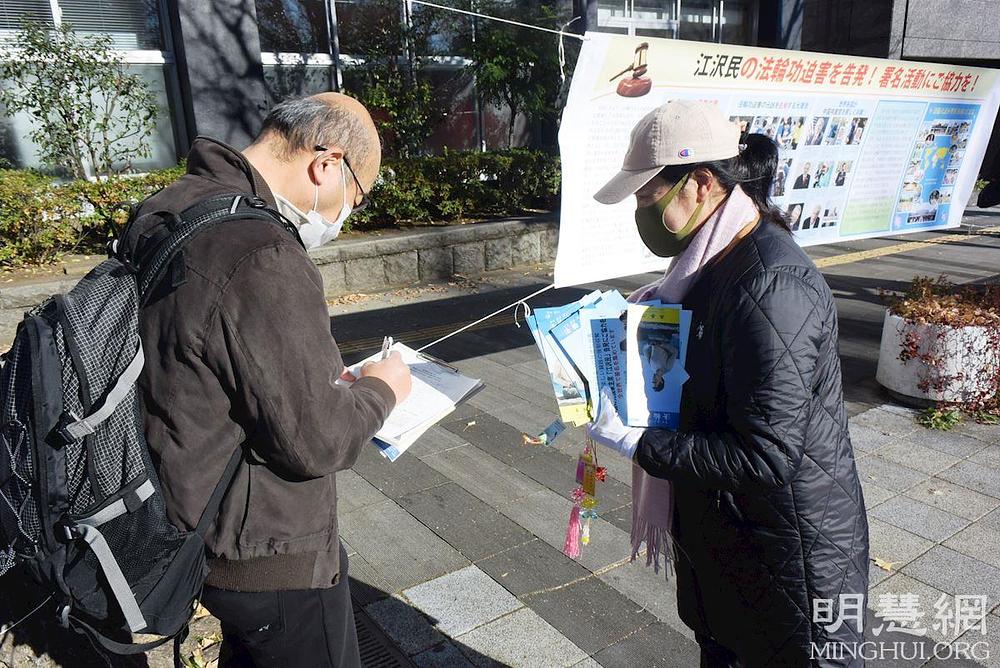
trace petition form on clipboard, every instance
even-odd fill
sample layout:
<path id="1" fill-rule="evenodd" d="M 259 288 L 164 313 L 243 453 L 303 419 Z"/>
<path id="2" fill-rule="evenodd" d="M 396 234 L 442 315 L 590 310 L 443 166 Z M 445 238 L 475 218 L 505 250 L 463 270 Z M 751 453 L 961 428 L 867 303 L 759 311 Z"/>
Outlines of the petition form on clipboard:
<path id="1" fill-rule="evenodd" d="M 391 412 L 381 429 L 376 433 L 374 441 L 386 458 L 393 462 L 432 426 L 454 411 L 457 405 L 469 398 L 484 387 L 481 380 L 463 376 L 454 368 L 425 354 L 420 353 L 401 343 L 395 343 L 389 350 L 400 352 L 403 362 L 410 367 L 412 378 L 411 394 Z M 383 353 L 377 353 L 349 368 L 348 371 L 356 377 L 360 377 L 360 370 L 365 363 L 379 361 Z M 342 380 L 337 383 L 350 384 Z"/>

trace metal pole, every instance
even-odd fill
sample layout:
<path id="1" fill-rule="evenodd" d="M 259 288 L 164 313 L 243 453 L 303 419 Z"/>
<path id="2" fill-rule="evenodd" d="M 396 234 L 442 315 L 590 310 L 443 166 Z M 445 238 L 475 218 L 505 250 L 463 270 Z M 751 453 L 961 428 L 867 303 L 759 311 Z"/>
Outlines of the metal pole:
<path id="1" fill-rule="evenodd" d="M 403 42 L 407 64 L 407 80 L 410 85 L 415 84 L 414 67 L 414 61 L 415 57 L 411 40 L 410 35 L 412 28 L 412 3 L 408 0 L 402 0 L 401 7 L 404 31 Z"/>
<path id="2" fill-rule="evenodd" d="M 479 93 L 477 77 L 474 69 L 472 82 L 473 90 L 474 116 L 476 127 L 476 137 L 477 149 L 481 152 L 486 152 L 485 120 Z M 472 22 L 472 34 L 471 36 L 474 47 L 478 37 L 478 22 L 477 18 L 474 14 L 471 18 Z M 476 13 L 476 5 L 475 0 L 469 0 L 469 10 Z"/>
<path id="3" fill-rule="evenodd" d="M 725 0 L 719 0 L 719 23 L 718 42 L 721 43 L 723 42 L 724 14 L 724 8 Z"/>
<path id="4" fill-rule="evenodd" d="M 335 0 L 326 0 L 326 12 L 328 35 L 328 46 L 329 52 L 332 62 L 332 68 L 330 72 L 331 84 L 334 91 L 341 92 L 342 82 L 340 64 L 339 39 Z"/>

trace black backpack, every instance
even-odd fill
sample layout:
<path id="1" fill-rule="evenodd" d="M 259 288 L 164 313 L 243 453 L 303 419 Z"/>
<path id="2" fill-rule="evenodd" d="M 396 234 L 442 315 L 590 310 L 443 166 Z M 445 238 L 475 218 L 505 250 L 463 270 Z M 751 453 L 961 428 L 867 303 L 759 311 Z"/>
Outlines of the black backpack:
<path id="1" fill-rule="evenodd" d="M 0 371 L 0 576 L 20 561 L 55 600 L 61 624 L 85 634 L 106 650 L 119 654 L 139 653 L 175 639 L 175 661 L 207 572 L 204 536 L 217 515 L 220 504 L 242 460 L 242 449 L 235 450 L 194 531 L 181 531 L 168 520 L 158 478 L 144 438 L 140 401 L 135 383 L 143 367 L 143 354 L 138 325 L 140 309 L 165 275 L 173 276 L 156 290 L 169 290 L 183 271 L 182 247 L 199 233 L 229 220 L 255 218 L 280 224 L 298 239 L 294 226 L 258 198 L 237 194 L 213 198 L 185 210 L 182 214 L 156 213 L 148 215 L 167 216 L 169 233 L 138 266 L 117 240 L 109 256 L 66 294 L 53 296 L 25 315 Z M 130 632 L 164 636 L 148 643 L 128 642 Z M 134 214 L 124 236 L 134 227 Z"/>

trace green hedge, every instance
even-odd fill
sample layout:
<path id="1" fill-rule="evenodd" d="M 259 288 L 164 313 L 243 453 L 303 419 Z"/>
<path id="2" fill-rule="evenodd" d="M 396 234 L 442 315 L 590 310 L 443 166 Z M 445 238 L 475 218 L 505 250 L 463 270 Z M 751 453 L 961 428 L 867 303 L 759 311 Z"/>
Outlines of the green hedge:
<path id="1" fill-rule="evenodd" d="M 560 184 L 560 168 L 558 158 L 542 152 L 519 149 L 494 152 L 448 152 L 440 156 L 431 156 L 391 162 L 383 165 L 380 178 L 373 189 L 371 208 L 348 219 L 354 229 L 367 229 L 411 223 L 444 222 L 514 215 L 534 210 L 551 210 L 557 207 Z"/>
<path id="2" fill-rule="evenodd" d="M 561 177 L 558 158 L 536 151 L 516 149 L 497 152 L 448 152 L 440 156 L 421 157 L 386 163 L 371 193 L 372 206 L 350 218 L 344 230 L 360 231 L 397 226 L 490 218 L 556 208 Z M 182 166 L 133 177 L 121 177 L 105 182 L 75 181 L 61 185 L 51 178 L 32 171 L 0 169 L 0 268 L 51 263 L 66 253 L 101 253 L 112 233 L 111 221 L 124 223 L 125 211 L 117 205 L 140 200 L 178 178 L 185 171 Z"/>
<path id="3" fill-rule="evenodd" d="M 66 253 L 99 253 L 104 251 L 106 243 L 112 235 L 112 221 L 120 225 L 126 220 L 127 212 L 118 204 L 138 201 L 175 180 L 184 172 L 183 165 L 135 177 L 121 177 L 105 181 L 94 182 L 83 180 L 59 183 L 52 177 L 28 170 L 0 169 L 0 267 L 7 268 L 51 263 Z"/>

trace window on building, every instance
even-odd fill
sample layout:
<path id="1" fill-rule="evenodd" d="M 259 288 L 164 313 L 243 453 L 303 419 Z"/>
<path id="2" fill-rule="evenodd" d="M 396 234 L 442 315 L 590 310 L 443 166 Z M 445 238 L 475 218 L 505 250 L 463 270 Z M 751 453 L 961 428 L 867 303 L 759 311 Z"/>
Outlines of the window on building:
<path id="1" fill-rule="evenodd" d="M 402 23 L 400 0 L 335 0 L 340 53 L 350 56 L 361 56 L 369 54 L 385 55 L 385 48 L 398 48 L 402 33 L 401 29 Z"/>
<path id="2" fill-rule="evenodd" d="M 660 38 L 672 38 L 677 36 L 678 23 L 677 16 L 677 1 L 649 0 L 633 0 L 631 8 L 632 17 L 631 21 L 637 36 L 642 36 Z"/>
<path id="3" fill-rule="evenodd" d="M 751 18 L 757 0 L 588 0 L 589 5 L 597 7 L 597 30 L 612 33 L 664 38 L 676 38 L 696 41 L 753 44 L 753 26 Z"/>
<path id="4" fill-rule="evenodd" d="M 728 1 L 723 3 L 721 35 L 723 43 L 748 45 L 756 43 L 755 34 L 755 22 L 753 18 L 756 8 L 747 2 L 738 2 Z"/>
<path id="5" fill-rule="evenodd" d="M 336 88 L 336 71 L 331 55 L 330 21 L 327 0 L 255 0 L 265 84 L 270 104 L 274 104 L 288 98 L 328 91 Z"/>
<path id="6" fill-rule="evenodd" d="M 163 50 L 164 42 L 162 37 L 159 7 L 159 0 L 58 0 L 62 21 L 73 26 L 75 32 L 82 34 L 106 34 L 111 36 L 114 47 L 123 50 Z"/>
<path id="7" fill-rule="evenodd" d="M 51 6 L 49 0 L 0 0 L 0 36 L 4 35 L 17 30 L 25 19 L 37 21 L 52 22 Z"/>
<path id="8" fill-rule="evenodd" d="M 183 117 L 171 110 L 179 108 L 177 98 L 179 94 L 173 56 L 167 44 L 160 9 L 160 0 L 0 0 L 0 39 L 7 43 L 14 35 L 25 17 L 54 24 L 70 24 L 76 33 L 84 35 L 110 35 L 113 48 L 122 51 L 130 71 L 142 77 L 159 103 L 160 111 L 153 134 L 147 139 L 152 149 L 150 157 L 132 163 L 135 169 L 143 170 L 174 165 L 177 160 L 177 147 L 184 137 Z M 8 118 L 0 108 L 0 158 L 18 167 L 41 167 L 37 154 L 37 147 L 27 139 L 34 121 L 25 112 Z"/>
<path id="9" fill-rule="evenodd" d="M 415 56 L 462 57 L 470 55 L 471 49 L 471 40 L 475 30 L 480 29 L 471 17 L 439 8 L 417 5 L 412 5 L 411 34 Z M 448 5 L 467 10 L 471 8 L 470 0 L 445 0 L 439 4 Z"/>
<path id="10" fill-rule="evenodd" d="M 262 52 L 309 54 L 330 52 L 330 44 L 326 0 L 255 0 Z"/>
<path id="11" fill-rule="evenodd" d="M 681 0 L 679 35 L 679 39 L 709 42 L 717 42 L 720 23 L 718 16 L 719 4 L 718 0 Z"/>

